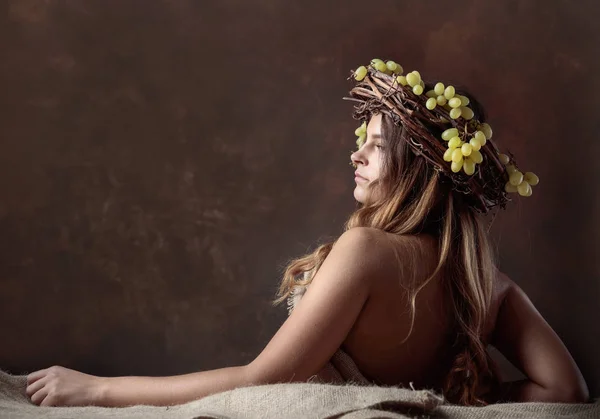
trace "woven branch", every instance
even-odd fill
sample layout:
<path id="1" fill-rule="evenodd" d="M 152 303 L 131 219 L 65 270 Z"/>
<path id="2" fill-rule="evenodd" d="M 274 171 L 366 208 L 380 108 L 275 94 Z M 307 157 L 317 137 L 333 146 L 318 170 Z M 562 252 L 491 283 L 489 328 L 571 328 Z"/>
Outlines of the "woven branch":
<path id="1" fill-rule="evenodd" d="M 510 199 L 503 187 L 509 179 L 505 169 L 499 158 L 499 152 L 494 142 L 490 138 L 480 150 L 484 160 L 481 164 L 477 164 L 475 173 L 470 176 L 462 172 L 455 173 L 451 171 L 450 164 L 442 158 L 448 146 L 437 133 L 432 133 L 429 127 L 434 127 L 441 132 L 449 128 L 456 128 L 461 134 L 470 135 L 477 131 L 478 122 L 475 118 L 469 122 L 463 118 L 452 119 L 445 107 L 439 106 L 430 111 L 424 104 L 428 97 L 415 95 L 409 86 L 403 86 L 396 81 L 396 77 L 375 70 L 369 67 L 367 76 L 350 91 L 351 96 L 343 99 L 355 102 L 354 118 L 360 121 L 368 121 L 375 113 L 382 113 L 390 117 L 398 125 L 402 125 L 406 131 L 406 138 L 411 149 L 416 155 L 425 158 L 435 169 L 452 182 L 454 190 L 464 195 L 465 200 L 479 212 L 486 213 L 491 209 L 499 206 L 503 208 Z"/>

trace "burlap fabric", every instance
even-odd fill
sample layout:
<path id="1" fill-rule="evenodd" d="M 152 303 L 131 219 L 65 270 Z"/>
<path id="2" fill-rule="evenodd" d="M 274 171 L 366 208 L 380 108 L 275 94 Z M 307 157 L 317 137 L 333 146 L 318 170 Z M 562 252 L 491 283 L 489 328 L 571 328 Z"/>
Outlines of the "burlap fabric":
<path id="1" fill-rule="evenodd" d="M 304 383 L 279 384 L 241 388 L 217 394 L 183 405 L 168 407 L 137 406 L 125 408 L 79 407 L 40 407 L 31 403 L 25 394 L 26 376 L 13 376 L 0 371 L 0 419 L 31 419 L 35 418 L 60 419 L 122 418 L 127 419 L 156 419 L 245 418 L 276 419 L 285 418 L 296 419 L 317 418 L 338 419 L 405 418 L 438 418 L 459 419 L 544 418 L 595 419 L 600 418 L 600 401 L 593 404 L 558 404 L 542 403 L 496 404 L 481 408 L 446 405 L 441 398 L 430 392 L 390 387 Z"/>
<path id="2" fill-rule="evenodd" d="M 393 387 L 387 388 L 350 385 L 337 385 L 310 383 L 297 383 L 269 385 L 241 388 L 217 394 L 186 404 L 168 407 L 136 406 L 126 408 L 80 407 L 40 407 L 31 403 L 25 393 L 26 376 L 13 376 L 0 371 L 0 418 L 20 419 L 43 418 L 53 419 L 134 418 L 154 419 L 161 418 L 169 419 L 224 418 L 258 418 L 262 419 L 279 418 L 303 419 L 308 418 L 376 418 L 385 417 L 394 418 L 417 417 L 432 411 L 442 400 L 433 394 L 425 391 L 415 391 Z"/>

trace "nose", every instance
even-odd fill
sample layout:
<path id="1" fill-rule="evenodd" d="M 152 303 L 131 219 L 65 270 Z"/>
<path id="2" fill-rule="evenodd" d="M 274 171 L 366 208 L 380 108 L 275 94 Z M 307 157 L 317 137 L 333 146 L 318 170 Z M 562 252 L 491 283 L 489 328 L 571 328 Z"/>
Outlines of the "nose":
<path id="1" fill-rule="evenodd" d="M 365 164 L 364 159 L 364 157 L 360 150 L 356 151 L 351 154 L 351 160 L 353 165 L 356 166 L 360 163 L 364 165 Z"/>

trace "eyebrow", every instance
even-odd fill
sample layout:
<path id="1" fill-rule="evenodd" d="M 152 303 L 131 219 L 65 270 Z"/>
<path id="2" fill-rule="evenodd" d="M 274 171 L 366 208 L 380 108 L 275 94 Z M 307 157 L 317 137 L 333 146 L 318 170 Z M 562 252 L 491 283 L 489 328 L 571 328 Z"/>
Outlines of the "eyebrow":
<path id="1" fill-rule="evenodd" d="M 381 134 L 374 134 L 370 136 L 372 137 L 370 138 L 376 139 L 380 139 L 382 138 Z"/>

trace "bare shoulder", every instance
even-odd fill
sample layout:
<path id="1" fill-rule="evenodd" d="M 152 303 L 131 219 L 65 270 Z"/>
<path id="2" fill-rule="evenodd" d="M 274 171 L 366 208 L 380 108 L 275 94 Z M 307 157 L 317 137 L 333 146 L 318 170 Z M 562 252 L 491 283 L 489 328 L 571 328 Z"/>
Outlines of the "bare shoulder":
<path id="1" fill-rule="evenodd" d="M 385 232 L 383 230 L 371 227 L 354 227 L 343 233 L 338 240 L 338 242 L 353 243 L 357 246 L 374 247 L 378 250 L 387 252 L 391 252 L 399 247 L 414 248 L 418 243 L 423 242 L 425 236 L 409 235 L 402 235 Z"/>
<path id="2" fill-rule="evenodd" d="M 372 278 L 377 277 L 383 277 L 397 269 L 398 251 L 397 242 L 403 240 L 396 236 L 376 228 L 366 227 L 356 227 L 348 230 L 341 235 L 336 242 L 330 254 L 331 257 L 339 261 L 343 261 L 344 265 L 350 268 L 360 270 L 364 275 L 368 275 Z"/>
<path id="3" fill-rule="evenodd" d="M 499 283 L 505 287 L 510 287 L 514 285 L 516 285 L 514 281 L 511 280 L 507 274 L 497 269 L 497 279 Z"/>
<path id="4" fill-rule="evenodd" d="M 376 228 L 370 227 L 353 227 L 342 234 L 338 240 L 338 241 L 349 242 L 364 244 L 370 244 L 374 245 L 378 244 L 383 244 L 383 242 L 388 240 L 388 234 L 382 230 Z"/>
<path id="5" fill-rule="evenodd" d="M 390 234 L 376 228 L 366 227 L 355 227 L 348 230 L 341 235 L 335 243 L 334 248 L 342 248 L 345 252 L 352 253 L 353 256 L 359 255 L 365 258 L 365 260 L 379 260 L 393 254 L 393 246 L 390 238 Z"/>
<path id="6" fill-rule="evenodd" d="M 499 309 L 506 305 L 509 297 L 511 298 L 528 299 L 528 297 L 518 284 L 511 279 L 507 274 L 497 269 L 497 274 L 494 283 L 494 297 L 495 302 L 499 307 Z"/>
<path id="7" fill-rule="evenodd" d="M 497 269 L 497 272 L 494 283 L 494 293 L 497 300 L 501 300 L 499 302 L 500 304 L 505 300 L 506 296 L 513 287 L 518 287 L 516 283 L 509 278 L 505 273 Z"/>

